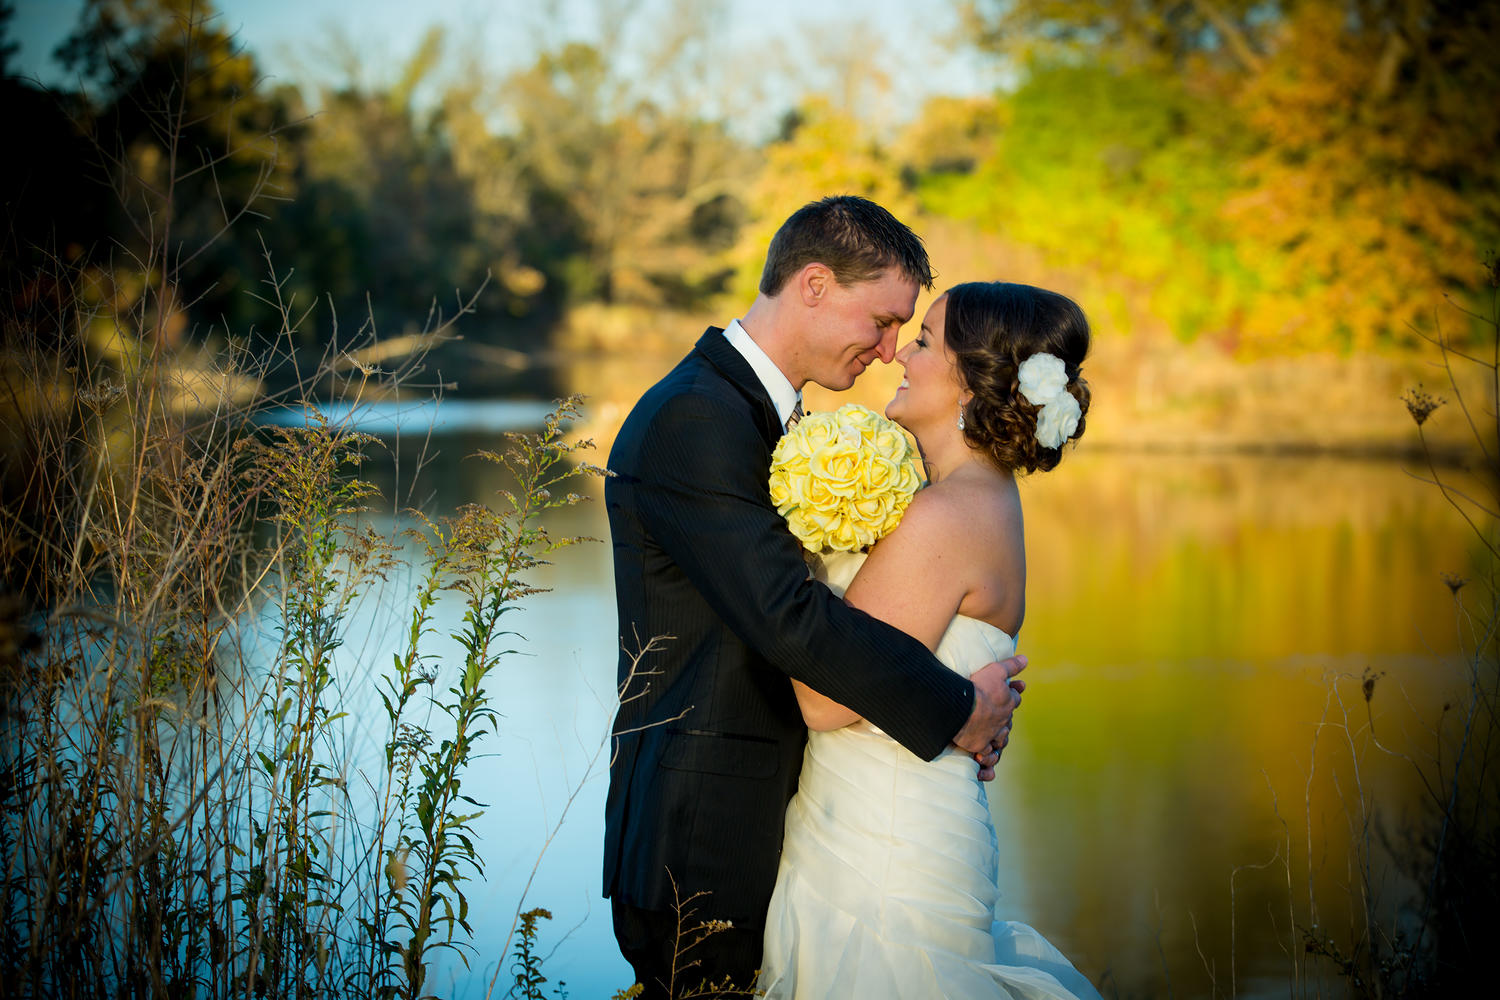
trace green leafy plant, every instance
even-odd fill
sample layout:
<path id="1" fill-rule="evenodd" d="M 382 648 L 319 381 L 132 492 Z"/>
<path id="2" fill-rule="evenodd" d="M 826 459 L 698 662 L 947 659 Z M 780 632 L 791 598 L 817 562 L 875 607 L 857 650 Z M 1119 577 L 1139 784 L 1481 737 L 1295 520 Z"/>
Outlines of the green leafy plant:
<path id="1" fill-rule="evenodd" d="M 500 628 L 502 616 L 537 591 L 523 575 L 543 564 L 542 555 L 586 539 L 553 536 L 539 519 L 546 510 L 579 502 L 581 495 L 560 490 L 570 479 L 596 469 L 586 464 L 572 465 L 567 458 L 589 442 L 569 443 L 563 438 L 568 423 L 578 414 L 578 398 L 561 401 L 538 435 L 510 434 L 505 452 L 480 451 L 477 459 L 507 468 L 516 486 L 501 491 L 502 509 L 468 504 L 452 519 L 437 523 L 422 517 L 430 567 L 411 614 L 406 653 L 396 657 L 382 693 L 392 732 L 385 749 L 395 813 L 388 866 L 401 865 L 403 875 L 387 879 L 386 938 L 389 952 L 399 960 L 399 974 L 387 977 L 401 997 L 420 997 L 432 953 L 454 946 L 455 928 L 470 933 L 463 882 L 484 872 L 471 835 L 471 823 L 481 815 L 482 805 L 462 791 L 463 774 L 480 740 L 495 729 L 497 718 L 485 690 L 485 679 L 507 652 L 498 645 L 515 635 Z M 462 628 L 450 635 L 463 652 L 457 683 L 434 703 L 452 721 L 452 734 L 436 741 L 429 731 L 404 720 L 417 686 L 435 683 L 435 675 L 423 672 L 422 638 L 430 632 L 431 606 L 441 590 L 451 591 L 463 602 Z M 394 928 L 400 928 L 403 940 L 390 940 Z"/>
<path id="2" fill-rule="evenodd" d="M 0 828 L 0 994 L 21 997 L 201 997 L 426 996 L 435 952 L 464 946 L 468 934 L 466 884 L 483 871 L 470 824 L 481 810 L 462 786 L 476 746 L 498 722 L 484 681 L 516 642 L 501 618 L 536 590 L 529 577 L 550 551 L 577 540 L 549 535 L 544 513 L 582 498 L 561 485 L 592 470 L 564 440 L 580 402 L 563 400 L 539 433 L 510 435 L 505 449 L 476 459 L 505 466 L 512 480 L 494 508 L 474 504 L 443 520 L 411 513 L 426 561 L 409 613 L 408 640 L 383 679 L 389 726 L 381 759 L 364 765 L 343 707 L 367 669 L 347 654 L 353 611 L 409 567 L 412 555 L 371 525 L 377 490 L 362 474 L 379 441 L 354 429 L 368 400 L 418 391 L 423 347 L 452 337 L 452 323 L 472 312 L 473 298 L 432 314 L 405 354 L 376 343 L 372 326 L 313 360 L 298 352 L 310 317 L 266 258 L 264 283 L 250 290 L 224 274 L 222 291 L 257 299 L 277 320 L 265 333 L 190 338 L 185 262 L 202 261 L 217 232 L 173 220 L 243 217 L 247 204 L 175 210 L 222 161 L 195 134 L 183 102 L 201 98 L 200 20 L 180 17 L 165 86 L 177 103 L 142 83 L 140 110 L 170 156 L 97 149 L 118 180 L 119 207 L 146 245 L 122 245 L 108 258 L 35 253 L 6 276 L 7 308 L 0 315 Z M 437 651 L 432 608 L 444 599 L 464 602 L 455 658 Z M 257 176 L 272 177 L 276 144 L 249 137 L 232 155 L 268 157 Z M 234 189 L 253 204 L 266 184 Z"/>

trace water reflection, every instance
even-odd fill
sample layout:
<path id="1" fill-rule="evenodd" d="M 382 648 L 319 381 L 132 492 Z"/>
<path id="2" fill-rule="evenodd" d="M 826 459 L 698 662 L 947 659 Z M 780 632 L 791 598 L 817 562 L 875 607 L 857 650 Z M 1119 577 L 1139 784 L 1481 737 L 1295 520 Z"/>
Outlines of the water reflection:
<path id="1" fill-rule="evenodd" d="M 1436 494 L 1394 464 L 1277 458 L 1199 459 L 1084 454 L 1025 485 L 1030 575 L 1022 648 L 1035 659 L 1021 733 L 991 796 L 1021 864 L 1011 869 L 1011 899 L 1094 971 L 1109 967 L 1127 992 L 1157 994 L 1169 981 L 1188 995 L 1207 994 L 1213 982 L 1198 949 L 1215 965 L 1219 989 L 1229 988 L 1231 918 L 1238 988 L 1260 978 L 1271 993 L 1289 968 L 1282 950 L 1301 940 L 1289 930 L 1288 870 L 1279 866 L 1237 875 L 1231 913 L 1231 875 L 1237 867 L 1267 862 L 1281 843 L 1301 912 L 1306 912 L 1309 822 L 1314 836 L 1312 884 L 1330 924 L 1337 926 L 1348 904 L 1345 799 L 1355 795 L 1342 731 L 1318 724 L 1345 718 L 1328 700 L 1332 678 L 1353 675 L 1339 686 L 1356 730 L 1368 723 L 1357 680 L 1368 669 L 1382 675 L 1369 708 L 1382 739 L 1396 751 L 1417 749 L 1404 734 L 1413 712 L 1430 720 L 1461 683 L 1452 598 L 1439 573 L 1471 575 L 1477 548 Z M 1420 793 L 1409 770 L 1356 735 L 1365 790 L 1378 795 L 1394 819 Z"/>
<path id="2" fill-rule="evenodd" d="M 1395 749 L 1412 749 L 1413 714 L 1433 713 L 1461 681 L 1451 596 L 1438 574 L 1473 575 L 1478 555 L 1466 531 L 1433 491 L 1392 463 L 1244 457 L 1196 458 L 1091 454 L 1084 448 L 1053 473 L 1025 482 L 1030 578 L 1021 646 L 1032 658 L 1026 707 L 990 797 L 1007 862 L 1001 882 L 1010 915 L 1036 925 L 1096 978 L 1107 970 L 1120 995 L 1206 995 L 1213 989 L 1245 995 L 1285 995 L 1292 897 L 1304 908 L 1310 885 L 1334 924 L 1345 885 L 1346 802 L 1362 788 L 1394 819 L 1420 794 L 1407 768 L 1368 747 L 1369 723 Z M 566 935 L 547 967 L 575 997 L 604 997 L 631 980 L 613 945 L 607 906 L 598 894 L 605 759 L 600 752 L 612 709 L 615 632 L 608 547 L 592 543 L 564 551 L 537 581 L 554 589 L 530 601 L 510 624 L 527 639 L 497 675 L 502 733 L 469 781 L 489 810 L 481 823 L 487 883 L 471 915 L 481 947 L 472 972 L 448 971 L 482 996 L 523 889 L 533 879 L 525 905 L 546 905 L 557 918 L 543 929 L 544 948 Z M 380 473 L 388 497 L 405 492 L 441 509 L 490 499 L 503 482 L 493 466 L 463 459 L 494 436 L 472 431 L 393 445 Z M 555 531 L 606 537 L 596 482 L 594 502 L 557 513 Z M 396 581 L 360 626 L 371 638 L 360 660 L 383 663 L 380 616 L 405 607 Z M 1355 735 L 1319 723 L 1344 717 L 1329 690 L 1341 691 Z M 1366 669 L 1380 674 L 1368 711 L 1357 682 Z M 1361 757 L 1357 785 L 1340 742 L 1351 740 Z M 420 458 L 428 495 L 416 497 L 408 484 Z M 1291 865 L 1248 868 L 1279 856 Z"/>
<path id="3" fill-rule="evenodd" d="M 422 436 L 470 433 L 492 434 L 498 432 L 532 429 L 540 426 L 551 409 L 550 402 L 529 400 L 480 400 L 456 398 L 440 399 L 430 397 L 405 400 L 331 400 L 317 405 L 317 414 L 330 424 L 347 426 L 365 433 L 398 437 L 404 433 Z M 268 409 L 258 418 L 264 423 L 280 426 L 303 426 L 307 421 L 309 407 L 300 404 Z"/>

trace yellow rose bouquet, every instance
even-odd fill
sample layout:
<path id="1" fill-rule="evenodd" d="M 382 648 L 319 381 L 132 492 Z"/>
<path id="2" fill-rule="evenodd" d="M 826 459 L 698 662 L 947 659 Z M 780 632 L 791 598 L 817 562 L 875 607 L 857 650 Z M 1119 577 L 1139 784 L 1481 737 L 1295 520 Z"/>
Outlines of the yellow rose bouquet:
<path id="1" fill-rule="evenodd" d="M 770 476 L 770 494 L 773 504 L 809 553 L 863 551 L 894 529 L 922 481 L 915 450 L 902 430 L 892 421 L 859 404 L 846 404 L 836 411 L 810 413 L 781 438 L 773 452 Z"/>

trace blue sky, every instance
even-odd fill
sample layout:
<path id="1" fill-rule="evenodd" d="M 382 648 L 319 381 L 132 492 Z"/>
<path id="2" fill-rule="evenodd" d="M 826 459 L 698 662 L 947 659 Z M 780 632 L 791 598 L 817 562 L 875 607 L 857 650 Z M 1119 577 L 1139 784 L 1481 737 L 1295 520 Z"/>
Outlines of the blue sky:
<path id="1" fill-rule="evenodd" d="M 897 119 L 915 114 L 924 98 L 937 93 L 973 94 L 993 90 L 1001 78 L 994 62 L 954 49 L 945 41 L 957 33 L 957 2 L 917 5 L 908 0 L 871 0 L 813 5 L 801 0 L 637 0 L 383 0 L 220 0 L 216 9 L 272 79 L 312 84 L 330 63 L 329 40 L 339 34 L 359 52 L 367 83 L 379 83 L 384 67 L 397 68 L 431 24 L 449 26 L 449 51 L 477 57 L 488 70 L 503 72 L 531 61 L 542 37 L 600 41 L 604 11 L 630 7 L 624 45 L 650 38 L 683 6 L 717 10 L 706 35 L 710 50 L 735 66 L 740 77 L 754 80 L 767 120 L 774 120 L 800 89 L 829 87 L 828 53 L 874 52 L 874 64 L 887 79 L 880 116 Z M 75 24 L 83 0 L 18 0 L 12 35 L 21 46 L 13 65 L 23 74 L 57 83 L 58 75 L 49 53 Z"/>

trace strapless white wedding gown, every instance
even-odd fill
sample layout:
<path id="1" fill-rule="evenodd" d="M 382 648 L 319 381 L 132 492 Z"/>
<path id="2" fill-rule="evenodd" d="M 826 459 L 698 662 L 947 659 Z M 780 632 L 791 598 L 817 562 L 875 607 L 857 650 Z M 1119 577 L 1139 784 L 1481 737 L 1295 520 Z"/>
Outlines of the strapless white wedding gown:
<path id="1" fill-rule="evenodd" d="M 1025 923 L 996 920 L 998 847 L 986 795 L 971 757 L 953 747 L 931 762 L 922 762 L 871 724 L 861 722 L 841 730 L 810 733 L 797 792 L 787 809 L 783 853 L 767 920 L 760 987 L 770 1000 L 821 1000 L 833 997 L 886 998 L 1016 998 L 1020 1000 L 1098 1000 L 1099 994 L 1056 948 Z M 959 616 L 947 628 L 935 655 L 946 665 L 966 675 L 1014 652 L 1014 639 L 993 625 Z M 864 555 L 835 554 L 818 575 L 841 595 Z"/>

